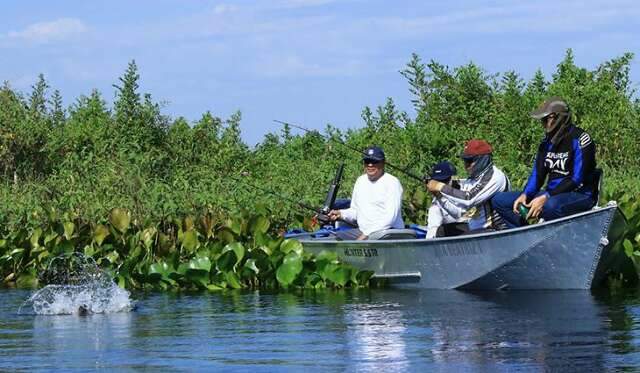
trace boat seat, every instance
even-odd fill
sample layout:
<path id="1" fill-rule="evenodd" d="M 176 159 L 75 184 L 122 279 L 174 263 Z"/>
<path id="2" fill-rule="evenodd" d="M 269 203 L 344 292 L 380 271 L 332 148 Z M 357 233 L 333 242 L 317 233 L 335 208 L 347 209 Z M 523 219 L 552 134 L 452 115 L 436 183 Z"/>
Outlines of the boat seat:
<path id="1" fill-rule="evenodd" d="M 412 229 L 386 229 L 374 232 L 369 236 L 368 240 L 382 240 L 403 239 L 413 239 L 417 238 L 416 231 Z"/>
<path id="2" fill-rule="evenodd" d="M 597 168 L 594 170 L 593 179 L 593 186 L 592 195 L 595 202 L 595 206 L 599 206 L 600 191 L 602 190 L 603 176 L 603 171 L 601 168 Z"/>

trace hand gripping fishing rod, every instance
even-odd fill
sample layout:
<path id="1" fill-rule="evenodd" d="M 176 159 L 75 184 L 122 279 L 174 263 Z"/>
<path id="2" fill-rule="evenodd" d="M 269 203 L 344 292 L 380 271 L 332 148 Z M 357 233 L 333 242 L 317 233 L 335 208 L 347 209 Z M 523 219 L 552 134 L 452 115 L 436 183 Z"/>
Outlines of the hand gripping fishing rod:
<path id="1" fill-rule="evenodd" d="M 328 214 L 332 207 L 335 201 L 344 164 L 341 164 L 335 177 L 325 201 L 325 203 L 321 209 L 316 208 L 300 201 L 297 201 L 290 197 L 277 193 L 272 190 L 258 186 L 248 182 L 243 183 L 255 190 L 259 191 L 264 194 L 270 194 L 282 199 L 302 208 L 316 213 L 320 222 L 325 225 L 331 223 Z M 342 219 L 338 219 L 336 220 L 353 227 L 355 226 L 351 223 Z M 249 176 L 250 174 L 246 171 L 241 173 L 241 176 Z"/>
<path id="2" fill-rule="evenodd" d="M 316 133 L 320 136 L 326 140 L 330 141 L 334 141 L 340 144 L 346 148 L 356 152 L 366 157 L 366 155 L 363 151 L 349 145 L 342 141 L 338 139 L 330 138 L 322 134 L 316 130 L 311 130 L 298 125 L 278 120 L 274 120 L 274 122 L 284 125 L 290 126 L 304 131 L 308 133 Z M 385 161 L 385 165 L 392 169 L 396 170 L 400 172 L 413 179 L 417 180 L 421 182 L 428 182 L 428 176 L 422 177 L 416 175 L 412 173 L 404 168 L 398 167 Z"/>

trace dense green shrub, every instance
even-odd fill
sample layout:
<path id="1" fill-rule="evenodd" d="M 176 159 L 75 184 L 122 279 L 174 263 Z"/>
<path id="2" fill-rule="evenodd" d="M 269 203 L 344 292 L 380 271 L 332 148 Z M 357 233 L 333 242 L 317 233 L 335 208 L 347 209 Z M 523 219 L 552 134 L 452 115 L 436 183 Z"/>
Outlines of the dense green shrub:
<path id="1" fill-rule="evenodd" d="M 543 134 L 538 122 L 527 115 L 549 95 L 562 95 L 572 107 L 576 122 L 590 132 L 598 147 L 598 163 L 605 171 L 603 199 L 622 200 L 630 223 L 626 246 L 629 255 L 640 252 L 638 230 L 639 209 L 631 197 L 640 193 L 640 165 L 634 155 L 640 154 L 640 103 L 635 96 L 629 76 L 632 54 L 625 54 L 590 70 L 576 66 L 571 49 L 548 80 L 540 70 L 527 82 L 514 71 L 491 75 L 473 63 L 451 68 L 432 61 L 425 63 L 415 54 L 401 72 L 413 96 L 414 117 L 398 110 L 391 99 L 375 109 L 363 108 L 361 128 L 342 131 L 330 125 L 322 132 L 301 132 L 287 125 L 267 135 L 252 149 L 241 141 L 239 112 L 225 120 L 207 112 L 196 123 L 162 114 L 160 105 L 138 90 L 139 73 L 133 61 L 116 85 L 116 99 L 111 109 L 96 90 L 63 109 L 58 91 L 49 94 L 50 86 L 41 75 L 29 94 L 18 93 L 6 82 L 0 89 L 0 238 L 5 239 L 20 232 L 29 237 L 44 224 L 49 210 L 62 211 L 86 226 L 102 221 L 114 207 L 128 210 L 136 227 L 160 226 L 211 210 L 231 218 L 231 211 L 252 210 L 261 205 L 270 207 L 265 213 L 273 233 L 304 224 L 311 212 L 300 209 L 294 201 L 319 206 L 339 162 L 347 164 L 340 197 L 348 197 L 356 176 L 362 172 L 359 154 L 347 148 L 363 148 L 372 144 L 383 146 L 391 164 L 422 176 L 435 161 L 450 159 L 463 171 L 458 155 L 466 139 L 483 137 L 493 144 L 496 163 L 506 171 L 515 187 L 522 187 L 530 170 L 535 149 Z M 405 222 L 423 224 L 430 200 L 421 183 L 400 172 L 391 171 L 402 180 L 405 191 Z M 0 250 L 0 257 L 17 248 L 5 244 Z"/>

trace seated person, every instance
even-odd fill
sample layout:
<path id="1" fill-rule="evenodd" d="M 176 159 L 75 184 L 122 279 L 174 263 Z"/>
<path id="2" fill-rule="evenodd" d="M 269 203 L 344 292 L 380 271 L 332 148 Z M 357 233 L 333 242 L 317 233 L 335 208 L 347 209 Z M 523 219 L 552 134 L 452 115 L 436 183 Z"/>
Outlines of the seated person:
<path id="1" fill-rule="evenodd" d="M 398 179 L 385 171 L 385 154 L 380 147 L 374 146 L 366 149 L 363 153 L 364 174 L 357 179 L 352 191 L 351 203 L 349 209 L 333 210 L 329 211 L 329 218 L 333 221 L 340 219 L 350 222 L 357 222 L 358 229 L 337 232 L 337 236 L 342 239 L 349 239 L 366 240 L 371 233 L 381 230 L 394 228 L 399 229 L 404 228 L 404 223 L 402 217 L 402 199 L 403 189 Z"/>
<path id="2" fill-rule="evenodd" d="M 425 238 L 429 238 L 458 235 L 467 231 L 466 227 L 468 218 L 463 216 L 464 209 L 446 201 L 440 192 L 432 192 L 433 196 L 432 203 L 428 211 L 427 222 L 427 232 Z M 429 176 L 429 180 L 436 180 L 460 190 L 460 183 L 452 178 L 457 172 L 455 166 L 447 161 L 443 161 L 434 165 Z"/>
<path id="3" fill-rule="evenodd" d="M 595 145 L 588 133 L 572 123 L 570 110 L 566 102 L 559 97 L 551 97 L 530 115 L 534 118 L 540 120 L 545 132 L 545 136 L 538 148 L 536 159 L 524 191 L 497 194 L 493 199 L 492 206 L 502 217 L 509 228 L 525 225 L 525 220 L 518 214 L 518 209 L 521 204 L 529 209 L 526 219 L 540 217 L 547 221 L 590 209 L 596 202 L 592 195 L 596 164 L 595 156 L 596 150 Z M 545 190 L 540 190 L 546 180 Z"/>
<path id="4" fill-rule="evenodd" d="M 468 219 L 468 224 L 466 228 L 469 232 L 493 229 L 497 229 L 500 224 L 499 217 L 492 211 L 490 201 L 495 193 L 511 190 L 508 179 L 500 169 L 493 165 L 492 156 L 492 147 L 485 140 L 472 139 L 466 143 L 463 152 L 460 156 L 463 160 L 465 169 L 469 177 L 460 181 L 460 190 L 437 180 L 430 180 L 427 185 L 428 190 L 433 193 L 437 192 L 441 193 L 441 200 L 443 207 L 449 211 L 456 209 L 461 209 L 462 217 Z"/>

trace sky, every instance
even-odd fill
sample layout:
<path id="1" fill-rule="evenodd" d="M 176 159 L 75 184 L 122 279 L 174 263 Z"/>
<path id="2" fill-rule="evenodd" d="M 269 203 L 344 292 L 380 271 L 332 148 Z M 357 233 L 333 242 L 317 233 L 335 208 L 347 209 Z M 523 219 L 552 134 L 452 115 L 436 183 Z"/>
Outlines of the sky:
<path id="1" fill-rule="evenodd" d="M 314 129 L 323 129 L 328 124 L 341 128 L 356 128 L 364 125 L 360 115 L 365 106 L 375 107 L 384 104 L 387 97 L 393 98 L 398 108 L 414 116 L 406 81 L 399 73 L 415 52 L 425 61 L 434 60 L 451 68 L 473 62 L 489 73 L 503 73 L 512 69 L 528 81 L 539 68 L 549 78 L 569 48 L 573 49 L 577 65 L 590 69 L 628 51 L 637 54 L 631 65 L 632 82 L 637 89 L 640 82 L 640 2 L 634 0 L 580 1 L 541 0 L 535 1 L 495 1 L 473 0 L 446 1 L 316 0 L 249 0 L 227 1 L 189 0 L 74 0 L 1 0 L 0 5 L 0 82 L 8 81 L 15 90 L 28 93 L 41 72 L 53 88 L 60 90 L 66 105 L 97 88 L 108 102 L 113 102 L 115 85 L 130 61 L 135 60 L 139 68 L 141 90 L 164 104 L 163 112 L 175 118 L 181 116 L 195 122 L 206 110 L 225 119 L 238 110 L 242 113 L 242 138 L 249 146 L 261 142 L 265 133 L 280 131 L 273 119 L 292 122 Z"/>

